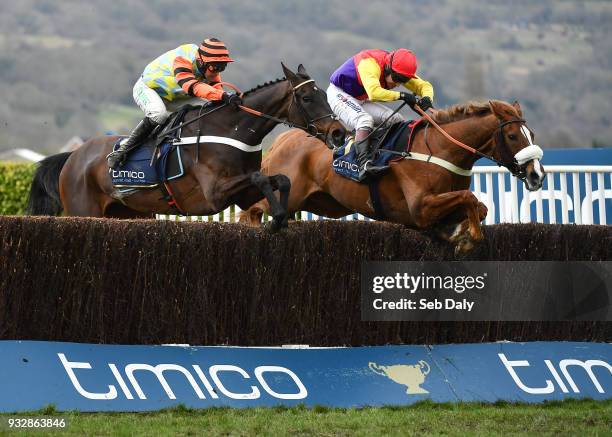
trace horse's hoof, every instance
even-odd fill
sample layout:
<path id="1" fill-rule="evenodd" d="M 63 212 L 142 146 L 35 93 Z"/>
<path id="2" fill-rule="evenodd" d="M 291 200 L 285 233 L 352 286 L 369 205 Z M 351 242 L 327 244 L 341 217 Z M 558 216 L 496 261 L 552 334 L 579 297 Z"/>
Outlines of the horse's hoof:
<path id="1" fill-rule="evenodd" d="M 473 241 L 478 242 L 480 242 L 484 240 L 484 235 L 480 229 L 476 232 L 472 233 L 472 237 Z"/>
<path id="2" fill-rule="evenodd" d="M 450 242 L 459 244 L 466 238 L 468 234 L 469 228 L 467 220 L 456 225 L 455 228 L 449 238 L 448 238 Z"/>
<path id="3" fill-rule="evenodd" d="M 265 229 L 272 233 L 276 233 L 280 231 L 283 227 L 282 222 L 275 219 L 273 219 L 265 225 Z"/>
<path id="4" fill-rule="evenodd" d="M 479 242 L 484 240 L 484 235 L 482 231 L 482 229 L 480 225 L 475 226 L 470 224 L 469 229 L 469 234 L 471 238 L 474 242 Z"/>
<path id="5" fill-rule="evenodd" d="M 455 247 L 455 257 L 459 257 L 468 253 L 473 250 L 475 246 L 473 241 L 470 239 L 464 238 L 457 242 L 456 246 Z"/>
<path id="6" fill-rule="evenodd" d="M 281 214 L 273 216 L 271 223 L 274 223 L 274 226 L 276 226 L 278 230 L 289 227 L 288 226 L 288 215 L 286 214 Z"/>

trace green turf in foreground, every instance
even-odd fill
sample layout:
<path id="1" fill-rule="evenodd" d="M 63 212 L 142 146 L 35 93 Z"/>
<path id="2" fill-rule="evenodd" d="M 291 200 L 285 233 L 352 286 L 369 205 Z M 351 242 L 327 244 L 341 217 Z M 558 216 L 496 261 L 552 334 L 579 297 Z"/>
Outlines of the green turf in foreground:
<path id="1" fill-rule="evenodd" d="M 246 409 L 213 408 L 201 410 L 178 408 L 152 413 L 56 413 L 52 408 L 32 413 L 36 415 L 53 415 L 67 418 L 70 422 L 67 430 L 48 433 L 53 436 L 68 435 L 146 436 L 169 435 L 284 435 L 361 436 L 412 435 L 567 435 L 612 435 L 612 401 L 569 400 L 535 405 L 499 403 L 490 405 L 473 403 L 465 404 L 437 404 L 426 402 L 407 407 L 394 407 L 351 409 L 340 409 L 293 407 L 260 408 Z M 4 434 L 42 435 L 46 432 L 34 430 L 23 432 L 5 431 Z M 2 414 L 2 420 L 16 415 Z"/>

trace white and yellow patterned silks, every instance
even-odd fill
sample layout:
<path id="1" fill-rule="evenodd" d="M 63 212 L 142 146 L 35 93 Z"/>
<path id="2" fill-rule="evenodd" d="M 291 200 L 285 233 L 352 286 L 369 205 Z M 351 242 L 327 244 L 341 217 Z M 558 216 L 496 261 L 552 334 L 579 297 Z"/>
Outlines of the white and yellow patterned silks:
<path id="1" fill-rule="evenodd" d="M 184 44 L 161 55 L 146 66 L 142 74 L 142 78 L 146 86 L 156 91 L 164 100 L 168 101 L 196 96 L 213 100 L 219 100 L 223 91 L 209 86 L 221 80 L 220 75 L 213 81 L 208 81 L 200 72 L 197 65 L 198 49 L 197 44 Z M 185 87 L 180 82 L 187 82 L 191 87 Z M 181 80 L 181 72 L 186 79 Z M 177 66 L 180 70 L 177 78 Z"/>

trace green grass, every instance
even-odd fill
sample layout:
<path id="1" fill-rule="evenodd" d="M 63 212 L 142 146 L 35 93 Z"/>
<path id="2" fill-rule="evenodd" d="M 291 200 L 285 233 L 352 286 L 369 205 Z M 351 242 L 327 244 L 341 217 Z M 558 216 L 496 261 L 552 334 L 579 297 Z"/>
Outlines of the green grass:
<path id="1" fill-rule="evenodd" d="M 376 436 L 399 435 L 568 435 L 612 435 L 612 401 L 569 400 L 562 402 L 553 402 L 535 405 L 500 403 L 494 404 L 437 404 L 425 402 L 406 407 L 394 407 L 351 409 L 331 409 L 323 407 L 308 408 L 300 407 L 287 408 L 283 407 L 243 409 L 215 408 L 196 410 L 180 407 L 153 413 L 55 413 L 52 408 L 33 413 L 39 415 L 56 415 L 69 419 L 69 427 L 64 431 L 54 431 L 52 435 L 154 436 L 159 435 L 267 435 Z M 4 420 L 15 415 L 2 414 L 0 418 Z M 34 430 L 30 430 L 30 436 L 38 433 Z"/>

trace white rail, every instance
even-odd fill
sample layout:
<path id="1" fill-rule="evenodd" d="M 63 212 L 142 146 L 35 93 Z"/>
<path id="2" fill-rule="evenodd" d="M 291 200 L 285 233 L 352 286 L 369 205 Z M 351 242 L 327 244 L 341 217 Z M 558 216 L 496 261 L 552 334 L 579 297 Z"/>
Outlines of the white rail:
<path id="1" fill-rule="evenodd" d="M 217 214 L 209 216 L 185 216 L 177 215 L 157 214 L 156 218 L 160 220 L 181 221 L 192 221 L 215 222 L 235 223 L 240 219 L 238 214 L 242 211 L 238 206 L 234 205 Z M 301 211 L 296 214 L 296 220 L 335 220 L 329 218 L 305 211 Z M 351 215 L 336 219 L 337 220 L 349 221 L 356 220 L 370 221 L 371 219 L 356 213 Z M 268 222 L 271 218 L 266 214 L 263 218 L 263 222 Z"/>
<path id="2" fill-rule="evenodd" d="M 498 167 L 475 167 L 472 186 L 472 191 L 489 209 L 485 224 L 502 223 L 519 223 L 534 222 L 547 223 L 606 224 L 612 213 L 612 166 L 572 165 L 549 165 L 544 167 L 547 175 L 542 189 L 535 192 L 529 192 L 522 182 L 511 176 L 507 169 Z"/>
<path id="3" fill-rule="evenodd" d="M 474 174 L 471 188 L 477 198 L 489 208 L 485 224 L 502 223 L 520 223 L 535 222 L 546 223 L 607 224 L 607 220 L 612 218 L 612 166 L 553 165 L 549 165 L 544 167 L 547 175 L 542 189 L 536 192 L 529 192 L 522 182 L 511 176 L 504 167 L 474 167 Z M 237 222 L 240 208 L 233 206 L 220 213 L 210 216 L 193 216 L 157 215 L 157 219 L 187 221 L 210 221 L 231 223 Z M 302 211 L 296 214 L 297 220 L 317 220 L 326 218 L 312 213 Z M 371 220 L 360 214 L 353 214 L 338 220 Z M 270 220 L 266 215 L 264 221 Z"/>

